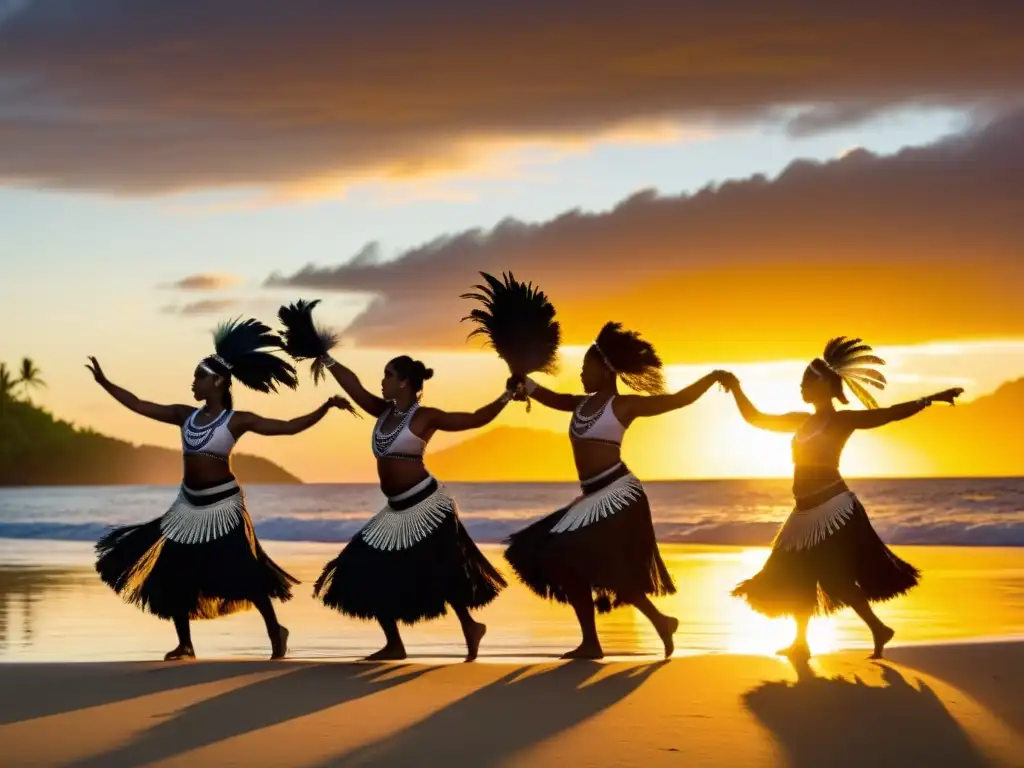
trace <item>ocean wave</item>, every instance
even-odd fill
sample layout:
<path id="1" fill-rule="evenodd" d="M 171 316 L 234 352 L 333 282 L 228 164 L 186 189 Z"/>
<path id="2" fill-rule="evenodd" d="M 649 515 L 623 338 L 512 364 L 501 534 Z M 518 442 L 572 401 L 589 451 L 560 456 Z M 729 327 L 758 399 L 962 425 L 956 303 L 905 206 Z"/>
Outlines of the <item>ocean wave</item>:
<path id="1" fill-rule="evenodd" d="M 1024 515 L 1014 514 L 1010 520 L 995 518 L 984 520 L 929 521 L 889 517 L 874 521 L 877 532 L 888 543 L 895 545 L 976 546 L 1024 547 Z M 778 521 L 741 521 L 699 520 L 690 522 L 656 522 L 655 529 L 660 542 L 716 545 L 769 546 L 778 530 Z M 349 541 L 368 517 L 272 517 L 255 521 L 256 532 L 263 541 L 341 543 Z M 77 541 L 96 541 L 112 528 L 111 524 L 97 522 L 71 523 L 38 521 L 34 522 L 0 522 L 0 538 Z M 526 524 L 530 518 L 514 516 L 490 516 L 477 514 L 463 518 L 463 523 L 473 538 L 480 543 L 499 543 Z"/>

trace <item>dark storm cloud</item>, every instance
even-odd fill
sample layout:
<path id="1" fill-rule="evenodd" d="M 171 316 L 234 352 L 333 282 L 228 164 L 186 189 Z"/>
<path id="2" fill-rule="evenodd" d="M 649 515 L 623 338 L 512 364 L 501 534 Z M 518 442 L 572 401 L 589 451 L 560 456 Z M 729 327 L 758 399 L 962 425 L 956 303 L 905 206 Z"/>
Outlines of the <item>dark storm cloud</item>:
<path id="1" fill-rule="evenodd" d="M 596 134 L 630 123 L 663 119 L 740 120 L 773 114 L 781 105 L 808 107 L 791 127 L 796 133 L 819 130 L 906 103 L 974 104 L 1016 98 L 1024 88 L 1024 4 L 1008 0 L 938 5 L 917 1 L 834 4 L 803 1 L 639 2 L 479 3 L 457 0 L 424 3 L 396 0 L 361 3 L 253 0 L 134 2 L 126 0 L 37 0 L 0 6 L 0 182 L 134 194 L 223 185 L 269 185 L 378 172 L 413 175 L 466 162 L 467 139 Z"/>

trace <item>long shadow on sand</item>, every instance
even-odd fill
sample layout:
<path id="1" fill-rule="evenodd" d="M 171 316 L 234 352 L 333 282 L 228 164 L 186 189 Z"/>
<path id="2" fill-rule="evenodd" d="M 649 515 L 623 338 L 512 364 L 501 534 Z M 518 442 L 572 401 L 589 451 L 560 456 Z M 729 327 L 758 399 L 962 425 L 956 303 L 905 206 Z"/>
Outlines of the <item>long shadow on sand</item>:
<path id="1" fill-rule="evenodd" d="M 73 766 L 110 768 L 149 764 L 233 737 L 292 720 L 379 692 L 419 677 L 433 668 L 424 666 L 349 664 L 312 664 L 193 704 L 139 735 L 135 740 L 119 748 L 75 762 Z"/>
<path id="2" fill-rule="evenodd" d="M 933 691 L 921 681 L 920 687 L 913 686 L 894 668 L 879 663 L 884 687 L 871 686 L 856 676 L 852 679 L 819 677 L 806 664 L 797 666 L 798 682 L 767 682 L 744 695 L 745 705 L 770 732 L 787 757 L 790 768 L 893 766 L 937 765 L 965 767 L 989 765 Z"/>
<path id="3" fill-rule="evenodd" d="M 622 700 L 641 686 L 653 673 L 667 662 L 658 662 L 613 673 L 585 686 L 587 680 L 601 671 L 602 665 L 578 660 L 560 665 L 548 671 L 530 674 L 527 667 L 521 668 L 453 703 L 400 732 L 324 762 L 319 768 L 329 768 L 362 765 L 415 766 L 431 765 L 480 766 L 495 765 L 526 748 L 585 721 Z"/>
<path id="4" fill-rule="evenodd" d="M 977 647 L 969 644 L 906 648 L 894 648 L 887 657 L 912 669 L 935 677 L 968 695 L 1018 733 L 1024 734 L 1024 693 L 1015 698 L 1005 695 L 1007 681 L 1019 686 L 1024 668 L 1024 642 L 989 643 L 990 653 L 977 653 Z"/>
<path id="5" fill-rule="evenodd" d="M 18 696 L 0 697 L 0 725 L 115 703 L 170 690 L 228 679 L 259 671 L 250 664 L 237 662 L 201 662 L 197 663 L 173 663 L 157 666 L 148 663 L 134 664 L 78 664 L 56 665 L 17 664 L 4 666 L 0 671 L 0 685 L 19 691 Z M 45 677 L 53 684 L 42 686 L 38 685 L 40 667 L 49 669 Z M 95 678 L 110 680 L 113 669 L 115 683 L 106 688 L 93 682 Z M 62 671 L 58 680 L 55 670 Z"/>

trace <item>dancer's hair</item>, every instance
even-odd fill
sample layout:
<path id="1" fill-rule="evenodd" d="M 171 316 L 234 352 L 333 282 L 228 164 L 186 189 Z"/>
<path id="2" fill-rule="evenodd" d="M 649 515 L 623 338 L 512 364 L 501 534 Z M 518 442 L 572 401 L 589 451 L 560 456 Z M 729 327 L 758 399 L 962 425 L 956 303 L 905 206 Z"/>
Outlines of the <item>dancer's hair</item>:
<path id="1" fill-rule="evenodd" d="M 214 332 L 215 353 L 203 359 L 198 365 L 213 375 L 225 378 L 225 407 L 230 410 L 234 407 L 230 382 L 235 379 L 248 388 L 264 393 L 276 392 L 279 384 L 295 390 L 297 383 L 294 366 L 269 351 L 282 349 L 282 341 L 269 327 L 255 319 L 242 320 L 238 318 L 221 323 Z"/>
<path id="2" fill-rule="evenodd" d="M 662 369 L 663 364 L 652 344 L 640 338 L 639 332 L 625 330 L 619 322 L 608 322 L 602 329 L 592 347 L 607 367 L 633 390 L 650 394 L 659 394 L 665 392 L 665 381 Z"/>
<path id="3" fill-rule="evenodd" d="M 399 379 L 407 381 L 412 385 L 414 393 L 418 395 L 423 390 L 424 382 L 432 378 L 434 373 L 433 369 L 428 368 L 425 364 L 406 355 L 402 355 L 391 360 L 389 364 L 394 370 Z"/>
<path id="4" fill-rule="evenodd" d="M 828 383 L 832 396 L 844 404 L 849 403 L 844 390 L 844 383 L 868 409 L 878 408 L 878 403 L 865 386 L 871 386 L 882 391 L 887 383 L 885 376 L 874 367 L 886 364 L 884 360 L 873 354 L 873 349 L 859 338 L 836 337 L 829 341 L 821 358 L 817 358 L 810 363 L 808 370 Z"/>

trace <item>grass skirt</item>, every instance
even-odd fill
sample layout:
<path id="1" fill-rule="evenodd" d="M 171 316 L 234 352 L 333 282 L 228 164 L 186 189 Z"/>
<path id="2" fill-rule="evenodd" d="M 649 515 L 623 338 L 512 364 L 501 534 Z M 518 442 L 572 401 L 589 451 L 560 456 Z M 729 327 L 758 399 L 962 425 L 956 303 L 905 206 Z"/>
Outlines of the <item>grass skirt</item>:
<path id="1" fill-rule="evenodd" d="M 480 551 L 460 522 L 456 502 L 432 476 L 409 491 L 394 498 L 361 529 L 336 558 L 326 565 L 314 588 L 314 594 L 327 606 L 345 615 L 363 619 L 386 619 L 412 624 L 446 615 L 448 605 L 478 608 L 489 604 L 506 585 L 504 579 Z"/>
<path id="2" fill-rule="evenodd" d="M 273 562 L 260 547 L 244 502 L 244 495 L 236 482 L 232 481 L 221 486 L 197 492 L 182 486 L 177 499 L 165 515 L 150 522 L 114 529 L 98 542 L 96 569 L 102 580 L 126 601 L 167 620 L 187 614 L 190 619 L 210 619 L 251 608 L 255 599 L 269 597 L 285 601 L 291 598 L 291 586 L 299 582 Z"/>
<path id="3" fill-rule="evenodd" d="M 920 573 L 916 568 L 896 556 L 882 541 L 874 529 L 861 502 L 842 483 L 824 493 L 798 502 L 777 536 L 768 560 L 760 572 L 737 586 L 732 594 L 745 598 L 753 609 L 768 616 L 794 616 L 827 615 L 846 607 L 851 588 L 859 588 L 869 602 L 885 601 L 904 594 L 918 584 Z"/>
<path id="4" fill-rule="evenodd" d="M 675 593 L 675 586 L 658 550 L 648 499 L 641 484 L 622 463 L 611 471 L 581 485 L 584 494 L 571 504 L 537 521 L 511 536 L 505 556 L 517 575 L 530 590 L 542 597 L 568 604 L 566 580 L 579 580 L 589 585 L 595 597 L 598 611 L 603 613 L 642 595 L 666 595 Z"/>

